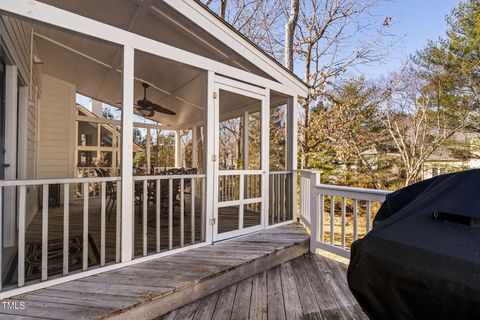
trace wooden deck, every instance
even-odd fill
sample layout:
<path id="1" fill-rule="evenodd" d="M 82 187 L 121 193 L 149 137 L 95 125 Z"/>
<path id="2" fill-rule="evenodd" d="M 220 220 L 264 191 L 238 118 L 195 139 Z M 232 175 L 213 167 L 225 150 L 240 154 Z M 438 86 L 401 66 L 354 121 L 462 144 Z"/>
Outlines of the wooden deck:
<path id="1" fill-rule="evenodd" d="M 105 317 L 124 319 L 133 319 L 154 318 L 202 298 L 231 285 L 305 254 L 308 250 L 309 238 L 303 227 L 298 224 L 291 224 L 208 246 L 103 273 L 14 297 L 10 300 L 25 302 L 25 310 L 0 308 L 0 319 L 24 319 L 29 317 L 33 319 L 70 319 L 74 318 L 91 319 Z"/>
<path id="2" fill-rule="evenodd" d="M 270 319 L 274 320 L 291 319 L 368 319 L 348 289 L 346 278 L 346 265 L 319 255 L 308 254 L 282 264 L 267 271 L 259 273 L 242 281 L 171 312 L 157 319 L 161 320 L 232 319 Z"/>

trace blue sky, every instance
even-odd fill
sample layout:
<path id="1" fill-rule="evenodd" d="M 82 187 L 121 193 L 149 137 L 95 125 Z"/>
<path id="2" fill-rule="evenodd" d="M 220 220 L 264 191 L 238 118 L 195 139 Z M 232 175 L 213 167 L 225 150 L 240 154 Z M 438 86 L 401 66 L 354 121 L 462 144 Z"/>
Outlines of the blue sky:
<path id="1" fill-rule="evenodd" d="M 459 0 L 383 0 L 373 13 L 380 17 L 393 16 L 394 23 L 390 28 L 391 33 L 402 37 L 401 41 L 386 63 L 364 67 L 360 70 L 368 78 L 376 78 L 398 69 L 407 58 L 416 51 L 424 47 L 428 40 L 433 40 L 437 39 L 444 34 L 446 27 L 445 16 L 450 13 L 452 9 L 458 5 Z"/>

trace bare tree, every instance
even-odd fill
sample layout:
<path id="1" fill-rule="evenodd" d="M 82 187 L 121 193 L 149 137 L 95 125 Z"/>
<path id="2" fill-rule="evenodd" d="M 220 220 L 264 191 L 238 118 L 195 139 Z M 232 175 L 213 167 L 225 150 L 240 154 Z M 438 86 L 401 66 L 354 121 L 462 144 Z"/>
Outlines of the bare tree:
<path id="1" fill-rule="evenodd" d="M 287 13 L 287 0 L 228 0 L 228 2 L 223 0 L 209 0 L 203 2 L 220 16 L 244 35 L 250 40 L 276 59 L 281 62 L 283 58 L 284 38 L 284 29 Z"/>
<path id="2" fill-rule="evenodd" d="M 294 67 L 294 59 L 293 55 L 294 43 L 294 35 L 298 20 L 299 10 L 300 3 L 299 0 L 291 0 L 290 9 L 290 13 L 289 17 L 285 26 L 285 45 L 284 52 L 285 58 L 284 64 L 289 70 L 293 71 Z"/>
<path id="3" fill-rule="evenodd" d="M 450 138 L 455 134 L 468 126 L 471 114 L 471 110 L 460 105 L 452 105 L 442 93 L 442 85 L 434 82 L 427 78 L 418 70 L 408 65 L 401 72 L 394 74 L 388 82 L 386 89 L 386 99 L 381 118 L 400 156 L 405 172 L 404 184 L 408 185 L 418 180 L 421 171 L 426 160 Z"/>
<path id="4" fill-rule="evenodd" d="M 311 151 L 309 147 L 310 113 L 312 106 L 316 105 L 324 95 L 327 88 L 335 86 L 335 82 L 341 76 L 361 65 L 380 61 L 385 58 L 388 52 L 387 47 L 383 42 L 387 34 L 382 18 L 372 21 L 368 12 L 377 4 L 378 0 L 302 0 L 300 7 L 299 19 L 295 36 L 295 51 L 298 62 L 303 65 L 303 78 L 311 89 L 308 95 L 301 103 L 303 120 L 300 124 L 299 147 L 301 154 L 301 167 L 308 166 L 308 158 Z"/>
<path id="5" fill-rule="evenodd" d="M 392 23 L 384 24 L 384 17 L 373 17 L 369 11 L 381 0 L 229 0 L 225 10 L 224 19 L 231 24 L 251 40 L 279 61 L 284 61 L 287 68 L 293 71 L 294 65 L 302 67 L 303 78 L 310 88 L 310 93 L 301 102 L 303 120 L 299 127 L 299 146 L 301 157 L 301 167 L 306 167 L 310 154 L 315 151 L 310 148 L 310 110 L 323 98 L 328 87 L 332 87 L 339 78 L 360 65 L 381 60 L 386 56 L 388 46 L 384 45 L 383 40 L 387 34 L 386 30 Z M 205 2 L 221 14 L 221 0 L 214 0 Z"/>

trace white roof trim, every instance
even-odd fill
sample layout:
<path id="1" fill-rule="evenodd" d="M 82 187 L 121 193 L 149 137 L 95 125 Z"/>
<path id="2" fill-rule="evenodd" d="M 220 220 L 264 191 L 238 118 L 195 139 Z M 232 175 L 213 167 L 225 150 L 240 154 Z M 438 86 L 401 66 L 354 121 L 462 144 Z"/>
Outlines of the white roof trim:
<path id="1" fill-rule="evenodd" d="M 163 1 L 216 38 L 234 50 L 239 54 L 256 65 L 265 72 L 278 81 L 285 85 L 290 87 L 294 92 L 302 91 L 306 97 L 309 88 L 298 78 L 289 71 L 280 66 L 257 47 L 233 30 L 226 26 L 224 22 L 220 20 L 207 10 L 195 0 L 163 0 Z"/>

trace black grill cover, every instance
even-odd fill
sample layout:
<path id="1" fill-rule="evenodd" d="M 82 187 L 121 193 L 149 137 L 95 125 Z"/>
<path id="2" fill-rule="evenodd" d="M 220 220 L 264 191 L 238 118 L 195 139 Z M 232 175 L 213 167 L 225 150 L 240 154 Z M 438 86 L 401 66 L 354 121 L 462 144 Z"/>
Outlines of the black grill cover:
<path id="1" fill-rule="evenodd" d="M 439 176 L 407 187 L 389 195 L 374 220 L 374 228 L 364 238 L 353 243 L 348 271 L 348 283 L 352 292 L 368 316 L 373 319 L 480 319 L 480 227 L 475 225 L 480 217 L 480 170 L 471 170 L 463 172 Z M 432 218 L 435 211 L 448 213 L 449 217 L 462 216 L 472 224 L 457 223 L 452 219 L 441 220 Z"/>

